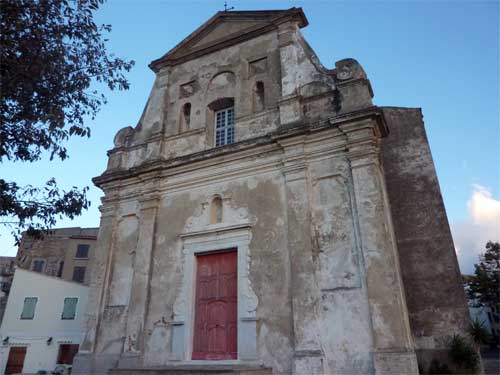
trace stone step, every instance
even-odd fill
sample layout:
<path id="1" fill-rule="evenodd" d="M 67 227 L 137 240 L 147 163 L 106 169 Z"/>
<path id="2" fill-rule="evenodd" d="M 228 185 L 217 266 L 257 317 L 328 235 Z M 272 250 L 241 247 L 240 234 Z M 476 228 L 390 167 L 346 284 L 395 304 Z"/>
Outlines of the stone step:
<path id="1" fill-rule="evenodd" d="M 144 375 L 148 374 L 155 375 L 272 375 L 272 369 L 263 367 L 259 365 L 239 364 L 219 364 L 212 363 L 208 364 L 179 364 L 150 368 L 119 368 L 110 370 L 108 374 L 117 375 Z"/>

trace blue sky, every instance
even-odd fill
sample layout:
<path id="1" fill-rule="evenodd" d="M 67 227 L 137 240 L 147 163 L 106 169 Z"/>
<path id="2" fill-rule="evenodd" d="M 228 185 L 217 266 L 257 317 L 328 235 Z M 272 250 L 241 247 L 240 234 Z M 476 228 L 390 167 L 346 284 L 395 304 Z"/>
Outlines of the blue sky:
<path id="1" fill-rule="evenodd" d="M 286 9 L 293 6 L 302 7 L 310 23 L 302 32 L 324 65 L 330 68 L 340 59 L 352 57 L 359 61 L 367 73 L 375 93 L 374 102 L 378 105 L 421 107 L 448 215 L 463 271 L 470 272 L 477 255 L 488 239 L 500 240 L 500 199 L 499 32 L 499 3 L 495 1 L 246 1 L 233 0 L 227 2 L 237 10 L 258 9 Z M 224 1 L 109 0 L 96 14 L 97 21 L 113 25 L 108 49 L 120 56 L 136 60 L 136 65 L 129 74 L 131 89 L 126 92 L 107 92 L 108 102 L 94 121 L 89 122 L 93 132 L 91 139 L 72 139 L 68 144 L 70 158 L 64 162 L 43 160 L 34 164 L 6 163 L 0 166 L 2 177 L 23 184 L 40 184 L 54 176 L 61 186 L 90 186 L 91 208 L 82 216 L 72 221 L 62 219 L 57 226 L 98 226 L 100 189 L 94 188 L 90 180 L 104 171 L 107 161 L 106 151 L 111 148 L 114 134 L 124 126 L 135 126 L 143 109 L 153 82 L 154 74 L 146 65 L 161 56 L 224 6 Z M 0 255 L 14 255 L 16 251 L 8 231 L 0 227 Z"/>

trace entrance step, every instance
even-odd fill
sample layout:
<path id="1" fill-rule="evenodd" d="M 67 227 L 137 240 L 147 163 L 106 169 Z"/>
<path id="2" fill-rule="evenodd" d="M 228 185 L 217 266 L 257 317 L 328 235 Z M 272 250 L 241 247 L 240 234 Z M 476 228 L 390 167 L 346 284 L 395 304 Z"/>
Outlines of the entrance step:
<path id="1" fill-rule="evenodd" d="M 259 364 L 251 364 L 239 363 L 235 364 L 227 363 L 204 363 L 190 364 L 181 363 L 159 367 L 145 368 L 119 368 L 109 370 L 109 374 L 116 375 L 272 375 L 272 368 L 265 368 Z"/>

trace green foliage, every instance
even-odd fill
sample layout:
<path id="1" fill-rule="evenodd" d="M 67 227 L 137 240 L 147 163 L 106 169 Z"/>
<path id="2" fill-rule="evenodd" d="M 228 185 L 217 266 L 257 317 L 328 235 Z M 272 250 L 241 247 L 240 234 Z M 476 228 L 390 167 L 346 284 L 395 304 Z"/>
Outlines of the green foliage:
<path id="1" fill-rule="evenodd" d="M 68 191 L 60 191 L 57 187 L 54 179 L 50 179 L 43 188 L 38 188 L 30 186 L 20 187 L 15 183 L 9 183 L 0 178 L 0 215 L 3 217 L 15 217 L 17 220 L 11 222 L 3 220 L 2 224 L 9 226 L 13 229 L 13 233 L 18 241 L 20 239 L 21 231 L 25 229 L 28 235 L 35 238 L 41 238 L 45 232 L 56 224 L 57 218 L 69 217 L 71 219 L 80 214 L 81 210 L 89 208 L 90 204 L 86 197 L 87 187 L 81 191 L 74 187 Z"/>
<path id="2" fill-rule="evenodd" d="M 459 335 L 454 335 L 451 341 L 450 348 L 450 356 L 453 362 L 459 367 L 467 370 L 473 372 L 477 370 L 479 366 L 480 360 L 479 355 L 476 351 L 471 343 L 465 338 Z"/>
<path id="3" fill-rule="evenodd" d="M 428 372 L 428 374 L 445 374 L 450 375 L 454 374 L 454 373 L 447 364 L 442 363 L 437 360 L 438 359 L 433 359 L 431 362 Z"/>
<path id="4" fill-rule="evenodd" d="M 135 62 L 123 60 L 107 53 L 103 33 L 111 31 L 111 25 L 96 25 L 92 15 L 105 0 L 2 0 L 0 21 L 2 46 L 0 64 L 2 95 L 0 117 L 0 162 L 5 158 L 13 160 L 31 161 L 40 159 L 42 150 L 49 150 L 51 157 L 57 156 L 62 159 L 67 158 L 67 150 L 61 143 L 73 135 L 82 137 L 90 135 L 90 128 L 84 125 L 84 117 L 93 118 L 105 100 L 105 96 L 89 88 L 93 80 L 104 83 L 111 89 L 128 89 L 129 85 L 122 72 L 130 70 Z"/>
<path id="5" fill-rule="evenodd" d="M 476 301 L 476 305 L 500 308 L 500 243 L 489 241 L 486 245 L 486 250 L 479 258 L 480 262 L 475 265 L 475 271 L 474 275 L 467 277 L 466 281 L 468 285 L 468 290 L 469 298 Z"/>
<path id="6" fill-rule="evenodd" d="M 484 326 L 484 322 L 485 321 L 481 322 L 476 318 L 475 320 L 470 322 L 470 324 L 468 328 L 468 332 L 474 343 L 478 345 L 484 344 L 488 344 L 489 343 L 491 339 L 490 335 L 488 331 Z"/>
<path id="7" fill-rule="evenodd" d="M 0 4 L 0 32 L 1 36 L 0 63 L 1 96 L 0 109 L 0 163 L 5 160 L 31 162 L 39 160 L 44 152 L 48 152 L 51 160 L 55 157 L 65 160 L 68 155 L 65 143 L 71 136 L 90 137 L 90 129 L 85 123 L 87 119 L 93 119 L 106 100 L 104 94 L 90 87 L 92 83 L 103 84 L 111 90 L 125 90 L 130 86 L 123 73 L 130 70 L 134 62 L 121 59 L 107 52 L 105 34 L 111 31 L 111 25 L 97 25 L 93 20 L 94 13 L 105 0 L 3 0 Z M 11 226 L 17 238 L 22 230 L 35 231 L 53 226 L 58 217 L 79 215 L 89 204 L 86 198 L 86 189 L 65 191 L 60 191 L 52 178 L 43 188 L 17 186 L 16 182 L 1 179 L 0 184 L 0 223 Z"/>

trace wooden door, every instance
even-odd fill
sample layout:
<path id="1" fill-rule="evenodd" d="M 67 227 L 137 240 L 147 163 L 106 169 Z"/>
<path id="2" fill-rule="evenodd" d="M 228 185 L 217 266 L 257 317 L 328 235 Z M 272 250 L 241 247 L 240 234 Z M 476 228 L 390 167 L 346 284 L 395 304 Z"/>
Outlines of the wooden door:
<path id="1" fill-rule="evenodd" d="M 196 288 L 194 343 L 192 359 L 219 360 L 237 358 L 237 252 L 231 251 L 205 255 L 197 256 L 197 265 Z"/>
<path id="2" fill-rule="evenodd" d="M 75 356 L 78 352 L 79 348 L 79 344 L 62 344 L 59 346 L 59 350 L 57 364 L 73 365 L 72 364 Z"/>
<path id="3" fill-rule="evenodd" d="M 25 358 L 26 354 L 26 347 L 11 347 L 9 353 L 8 359 L 5 371 L 5 375 L 20 373 L 22 373 Z"/>

